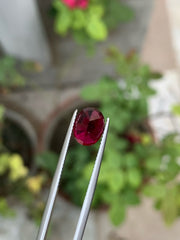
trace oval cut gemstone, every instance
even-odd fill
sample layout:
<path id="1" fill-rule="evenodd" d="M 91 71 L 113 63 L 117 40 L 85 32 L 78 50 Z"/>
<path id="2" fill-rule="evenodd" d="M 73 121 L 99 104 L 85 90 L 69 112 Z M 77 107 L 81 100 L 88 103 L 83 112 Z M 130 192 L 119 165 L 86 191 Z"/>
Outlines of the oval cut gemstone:
<path id="1" fill-rule="evenodd" d="M 83 145 L 91 145 L 96 143 L 100 138 L 103 132 L 104 128 L 104 118 L 101 112 L 97 110 L 94 108 L 89 107 L 84 109 L 78 114 L 74 125 L 73 132 L 74 136 L 78 143 L 82 144 Z"/>

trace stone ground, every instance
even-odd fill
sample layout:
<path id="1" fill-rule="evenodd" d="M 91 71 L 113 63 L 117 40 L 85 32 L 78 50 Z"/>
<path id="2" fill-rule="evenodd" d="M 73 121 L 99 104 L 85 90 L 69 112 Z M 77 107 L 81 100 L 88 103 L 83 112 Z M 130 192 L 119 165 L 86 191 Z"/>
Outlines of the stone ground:
<path id="1" fill-rule="evenodd" d="M 62 240 L 73 239 L 73 236 L 79 215 L 79 208 L 73 206 L 62 199 L 57 197 L 56 203 L 54 209 L 52 219 L 52 224 L 50 225 L 49 236 L 48 238 L 52 240 L 57 240 L 61 239 Z M 27 211 L 25 208 L 20 205 L 14 206 L 14 210 L 16 213 L 16 218 L 6 218 L 0 217 L 0 240 L 29 240 L 36 239 L 38 229 L 34 222 L 26 217 Z M 89 217 L 87 226 L 85 231 L 84 238 L 86 240 L 97 240 L 96 230 L 96 214 L 92 212 Z"/>
<path id="2" fill-rule="evenodd" d="M 111 35 L 110 39 L 107 44 L 102 44 L 98 46 L 97 55 L 93 60 L 84 55 L 84 51 L 76 46 L 69 40 L 61 42 L 59 46 L 61 65 L 61 69 L 45 69 L 41 75 L 32 75 L 27 88 L 22 94 L 18 93 L 8 97 L 14 101 L 18 101 L 19 104 L 23 104 L 23 99 L 27 108 L 34 113 L 38 118 L 42 118 L 39 113 L 43 111 L 44 116 L 42 120 L 48 115 L 53 104 L 57 104 L 57 96 L 64 92 L 69 86 L 77 88 L 82 84 L 93 81 L 106 72 L 110 72 L 113 70 L 102 62 L 104 51 L 109 44 L 115 44 L 125 52 L 132 48 L 136 48 L 141 54 L 142 59 L 151 65 L 154 69 L 162 71 L 164 75 L 162 80 L 153 85 L 159 92 L 157 97 L 150 100 L 150 113 L 166 112 L 170 110 L 172 104 L 180 101 L 180 76 L 179 72 L 180 66 L 180 22 L 179 13 L 180 11 L 179 0 L 156 0 L 153 8 L 153 1 L 146 0 L 128 0 L 128 3 L 133 6 L 137 13 L 134 21 L 125 25 L 120 26 L 119 30 Z M 164 224 L 159 213 L 154 210 L 151 201 L 144 199 L 143 204 L 137 208 L 129 209 L 126 222 L 119 228 L 112 227 L 107 217 L 106 212 L 92 212 L 88 222 L 84 240 L 178 240 L 180 235 L 180 221 L 178 220 L 171 228 L 167 228 Z M 60 239 L 63 240 L 72 239 L 73 233 L 79 213 L 79 209 L 58 198 L 56 202 L 54 214 L 52 220 L 51 234 L 48 239 L 56 240 Z M 16 207 L 17 211 L 17 220 L 0 218 L 0 239 L 5 240 L 15 239 L 20 240 L 27 239 L 25 240 L 35 239 L 37 229 L 33 223 L 25 218 L 25 214 L 26 210 L 21 207 Z M 157 137 L 162 137 L 167 131 L 171 131 L 175 128 L 179 130 L 179 120 L 165 115 L 164 117 L 152 119 L 152 124 L 156 132 Z M 47 96 L 49 100 L 46 107 L 42 107 Z M 53 94 L 54 86 L 57 93 Z M 38 106 L 33 108 L 36 104 L 38 99 Z"/>

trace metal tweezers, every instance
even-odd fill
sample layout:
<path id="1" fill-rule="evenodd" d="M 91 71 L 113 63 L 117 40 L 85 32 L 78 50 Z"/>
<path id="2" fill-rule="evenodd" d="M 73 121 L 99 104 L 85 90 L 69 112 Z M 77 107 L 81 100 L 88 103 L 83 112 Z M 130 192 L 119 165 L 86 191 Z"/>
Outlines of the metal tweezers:
<path id="1" fill-rule="evenodd" d="M 71 136 L 73 128 L 77 113 L 78 110 L 75 110 L 70 123 L 60 155 L 55 173 L 52 182 L 48 198 L 43 215 L 41 223 L 38 234 L 36 240 L 45 240 L 47 235 L 47 232 L 52 213 L 53 208 L 60 180 L 67 152 Z M 91 204 L 94 194 L 97 182 L 101 164 L 103 154 L 105 146 L 108 131 L 109 123 L 109 118 L 107 118 L 100 146 L 97 155 L 92 174 L 89 183 L 85 198 L 81 210 L 80 215 L 75 232 L 73 240 L 81 240 L 83 236 L 90 209 Z"/>

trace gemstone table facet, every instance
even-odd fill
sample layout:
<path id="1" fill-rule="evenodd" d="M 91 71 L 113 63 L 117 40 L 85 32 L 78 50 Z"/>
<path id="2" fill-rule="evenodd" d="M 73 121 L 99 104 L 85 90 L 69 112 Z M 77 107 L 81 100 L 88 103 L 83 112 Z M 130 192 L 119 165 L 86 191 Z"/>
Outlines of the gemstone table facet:
<path id="1" fill-rule="evenodd" d="M 94 108 L 89 108 L 91 107 L 83 109 L 79 114 L 78 114 L 74 125 L 73 132 L 75 138 L 77 142 L 83 145 L 91 145 L 96 143 L 100 138 L 103 132 L 104 128 L 104 118 L 101 112 Z"/>

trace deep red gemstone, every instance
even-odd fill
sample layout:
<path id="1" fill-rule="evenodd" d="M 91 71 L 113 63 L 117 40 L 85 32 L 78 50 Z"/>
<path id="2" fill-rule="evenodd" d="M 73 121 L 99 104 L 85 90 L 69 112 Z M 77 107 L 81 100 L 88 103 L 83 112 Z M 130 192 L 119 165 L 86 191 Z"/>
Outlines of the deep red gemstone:
<path id="1" fill-rule="evenodd" d="M 79 143 L 83 145 L 91 145 L 96 143 L 100 138 L 103 132 L 104 128 L 104 118 L 101 112 L 100 112 L 94 108 L 85 108 L 78 114 L 76 119 L 75 122 L 73 130 L 74 136 L 78 143 Z"/>

